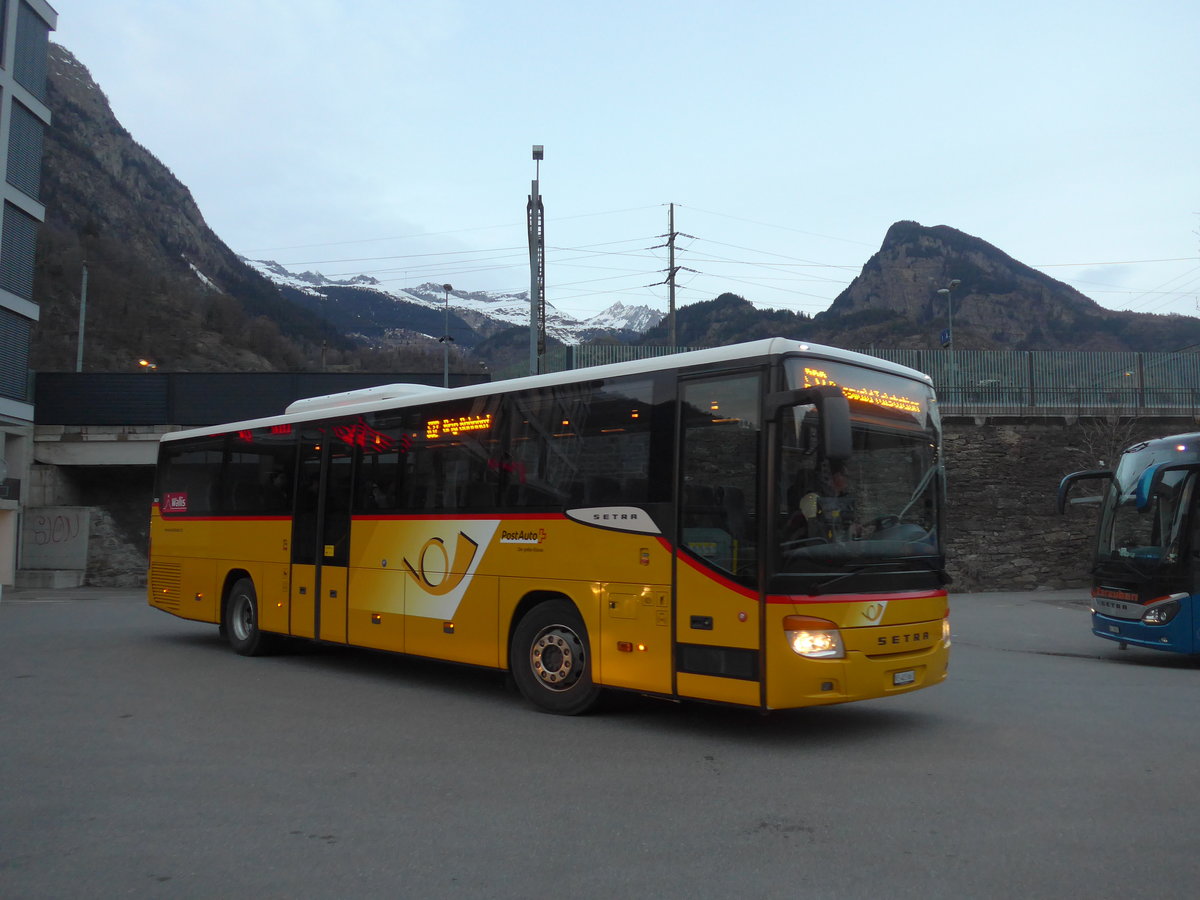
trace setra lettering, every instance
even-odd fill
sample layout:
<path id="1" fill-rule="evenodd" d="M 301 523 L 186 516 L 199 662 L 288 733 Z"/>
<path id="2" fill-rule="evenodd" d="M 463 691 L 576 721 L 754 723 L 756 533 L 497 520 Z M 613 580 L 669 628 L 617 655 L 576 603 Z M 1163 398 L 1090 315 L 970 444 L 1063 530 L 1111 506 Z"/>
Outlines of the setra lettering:
<path id="1" fill-rule="evenodd" d="M 592 517 L 594 521 L 636 521 L 640 520 L 640 515 L 636 513 L 594 513 Z"/>
<path id="2" fill-rule="evenodd" d="M 877 638 L 877 646 L 899 645 L 930 640 L 930 632 L 926 631 L 917 633 L 893 635 L 891 637 L 883 636 Z"/>

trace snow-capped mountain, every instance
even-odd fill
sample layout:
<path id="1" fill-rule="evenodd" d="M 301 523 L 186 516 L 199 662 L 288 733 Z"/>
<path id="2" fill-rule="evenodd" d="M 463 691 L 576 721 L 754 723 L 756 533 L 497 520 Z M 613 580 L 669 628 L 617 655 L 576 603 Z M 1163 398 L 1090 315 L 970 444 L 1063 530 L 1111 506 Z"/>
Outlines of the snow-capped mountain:
<path id="1" fill-rule="evenodd" d="M 446 293 L 440 284 L 426 283 L 404 289 L 387 289 L 376 279 L 363 275 L 343 280 L 332 280 L 317 272 L 293 273 L 272 260 L 242 260 L 277 285 L 291 298 L 323 312 L 337 325 L 369 335 L 376 330 L 415 332 L 437 337 L 445 327 Z M 634 337 L 655 326 L 664 315 L 646 306 L 627 306 L 619 301 L 600 313 L 582 321 L 546 303 L 546 335 L 568 345 L 603 335 Z M 530 311 L 528 292 L 453 291 L 449 291 L 451 330 L 465 326 L 482 338 L 506 327 L 528 327 Z M 474 342 L 456 335 L 457 342 L 469 345 Z M 330 299 L 335 309 L 327 309 Z"/>

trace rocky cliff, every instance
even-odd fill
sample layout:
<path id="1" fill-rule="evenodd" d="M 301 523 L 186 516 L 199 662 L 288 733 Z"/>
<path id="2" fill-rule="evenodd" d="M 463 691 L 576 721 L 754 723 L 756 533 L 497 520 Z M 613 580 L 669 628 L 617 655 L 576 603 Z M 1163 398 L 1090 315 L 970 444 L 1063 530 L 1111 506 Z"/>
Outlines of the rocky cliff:
<path id="1" fill-rule="evenodd" d="M 814 322 L 825 335 L 839 335 L 857 346 L 876 345 L 919 348 L 934 347 L 952 321 L 956 349 L 1174 350 L 1200 342 L 1200 318 L 1176 315 L 1165 316 L 1106 310 L 1078 291 L 1014 259 L 986 241 L 946 226 L 926 227 L 906 220 L 890 227 L 878 252 L 869 259 L 859 275 Z"/>
<path id="2" fill-rule="evenodd" d="M 285 302 L 273 285 L 243 264 L 209 228 L 188 189 L 119 124 L 98 84 L 68 50 L 51 43 L 49 57 L 48 102 L 54 119 L 46 135 L 42 187 L 47 219 L 40 232 L 35 291 L 42 313 L 32 352 L 33 366 L 39 370 L 74 368 L 83 262 L 89 269 L 84 369 L 122 370 L 142 356 L 174 369 L 255 371 L 302 366 L 324 335 L 318 318 Z"/>

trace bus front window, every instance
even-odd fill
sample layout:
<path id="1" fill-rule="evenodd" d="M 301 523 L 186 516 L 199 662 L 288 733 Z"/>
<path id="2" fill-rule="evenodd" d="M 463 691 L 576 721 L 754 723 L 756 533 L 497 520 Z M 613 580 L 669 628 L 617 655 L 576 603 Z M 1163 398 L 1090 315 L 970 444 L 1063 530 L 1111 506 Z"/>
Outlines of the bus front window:
<path id="1" fill-rule="evenodd" d="M 1148 465 L 1161 460 L 1143 455 L 1127 455 L 1120 465 L 1109 488 L 1111 493 L 1099 531 L 1098 562 L 1127 563 L 1127 567 L 1140 570 L 1178 562 L 1183 524 L 1196 480 L 1184 471 L 1167 472 L 1148 506 L 1140 510 L 1136 507 L 1135 492 L 1138 478 Z"/>
<path id="2" fill-rule="evenodd" d="M 802 405 L 784 411 L 779 430 L 775 513 L 774 590 L 796 593 L 820 593 L 933 587 L 942 585 L 943 554 L 940 535 L 943 486 L 936 417 L 926 414 L 931 397 L 912 385 L 882 383 L 848 391 L 852 421 L 852 455 L 846 461 L 826 459 L 819 438 L 818 409 Z M 860 385 L 874 373 L 838 372 L 839 384 Z"/>

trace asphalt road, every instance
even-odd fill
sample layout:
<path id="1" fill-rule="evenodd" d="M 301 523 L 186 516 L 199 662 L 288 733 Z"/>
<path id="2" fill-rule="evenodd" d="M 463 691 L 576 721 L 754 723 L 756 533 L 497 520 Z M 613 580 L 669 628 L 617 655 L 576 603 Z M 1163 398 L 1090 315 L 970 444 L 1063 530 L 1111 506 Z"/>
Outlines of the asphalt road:
<path id="1" fill-rule="evenodd" d="M 362 651 L 320 647 L 262 660 L 237 657 L 218 640 L 215 627 L 181 621 L 146 606 L 139 592 L 94 589 L 13 592 L 0 599 L 0 898 L 178 897 L 730 898 L 1193 898 L 1200 892 L 1200 662 L 1115 647 L 1090 636 L 1082 592 L 953 596 L 951 678 L 937 688 L 886 700 L 773 715 L 620 696 L 587 717 L 563 718 L 537 713 L 508 691 L 498 674 Z"/>

